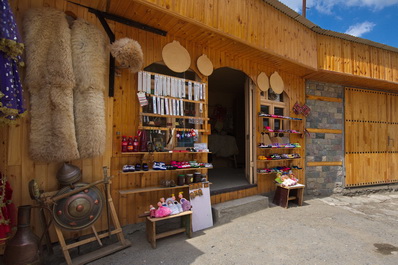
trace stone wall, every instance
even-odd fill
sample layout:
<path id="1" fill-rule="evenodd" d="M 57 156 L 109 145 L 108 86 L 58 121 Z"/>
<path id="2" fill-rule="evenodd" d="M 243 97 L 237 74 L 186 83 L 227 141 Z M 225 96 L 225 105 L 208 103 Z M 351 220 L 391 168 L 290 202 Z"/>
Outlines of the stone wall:
<path id="1" fill-rule="evenodd" d="M 344 161 L 344 134 L 339 134 L 311 133 L 310 136 L 306 135 L 306 162 L 337 161 Z M 306 104 L 311 108 L 311 112 L 307 117 L 306 124 L 306 128 L 329 129 L 335 129 L 344 130 L 344 102 L 332 102 L 306 99 Z M 335 188 L 341 188 L 345 173 L 342 166 L 322 166 L 310 167 L 306 166 L 306 190 L 307 194 L 316 195 L 329 195 L 333 192 Z M 325 97 L 339 98 L 343 99 L 344 93 L 344 87 L 339 85 L 311 81 L 307 81 L 306 86 L 306 94 Z"/>

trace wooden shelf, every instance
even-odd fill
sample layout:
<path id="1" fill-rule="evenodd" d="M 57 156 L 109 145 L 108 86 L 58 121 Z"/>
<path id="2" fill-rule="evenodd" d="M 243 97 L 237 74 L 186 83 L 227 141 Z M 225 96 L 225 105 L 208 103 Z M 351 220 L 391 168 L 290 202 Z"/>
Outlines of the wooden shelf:
<path id="1" fill-rule="evenodd" d="M 168 127 L 161 127 L 139 126 L 139 129 L 148 130 L 160 130 L 167 131 L 171 129 L 175 129 L 179 131 L 188 131 L 195 130 L 199 132 L 209 132 L 205 129 L 200 129 L 190 128 L 186 128 Z M 172 116 L 175 117 L 177 116 Z M 203 123 L 202 125 L 204 125 Z"/>
<path id="2" fill-rule="evenodd" d="M 263 133 L 272 133 L 281 134 L 279 133 L 286 134 L 304 134 L 301 132 L 296 133 L 290 132 L 284 132 L 270 131 L 263 131 Z"/>
<path id="3" fill-rule="evenodd" d="M 172 118 L 189 119 L 207 120 L 209 120 L 209 118 L 205 118 L 193 116 L 189 116 L 171 115 L 161 114 L 145 113 L 141 113 L 138 115 L 143 116 L 160 117 L 168 118 Z"/>
<path id="4" fill-rule="evenodd" d="M 202 100 L 191 100 L 182 98 L 167 96 L 157 96 L 153 94 L 147 94 L 152 97 L 165 98 L 170 99 L 181 100 L 185 102 L 195 103 L 200 104 L 198 103 L 206 104 L 206 101 Z"/>
<path id="5" fill-rule="evenodd" d="M 277 172 L 271 172 L 263 173 L 257 172 L 258 175 L 269 175 L 279 173 Z M 303 169 L 289 169 L 293 171 L 301 170 Z"/>
<path id="6" fill-rule="evenodd" d="M 123 175 L 134 174 L 140 174 L 145 173 L 143 174 L 156 173 L 168 172 L 179 171 L 193 171 L 197 170 L 212 169 L 212 167 L 210 168 L 203 167 L 201 168 L 186 168 L 182 169 L 166 170 L 153 170 L 143 171 L 143 170 L 131 172 L 124 172 L 120 171 L 119 173 Z"/>
<path id="7" fill-rule="evenodd" d="M 121 152 L 120 154 L 125 156 L 130 155 L 137 155 L 154 154 L 208 154 L 212 152 Z"/>
<path id="8" fill-rule="evenodd" d="M 273 150 L 277 149 L 278 150 L 283 149 L 287 150 L 285 149 L 298 149 L 302 147 L 291 147 L 287 148 L 283 147 L 275 148 L 277 147 L 257 147 L 260 149 Z"/>
<path id="9" fill-rule="evenodd" d="M 263 159 L 265 160 L 256 160 L 259 162 L 265 162 L 263 161 L 268 162 L 281 161 L 285 161 L 294 160 L 301 159 L 301 157 L 299 158 L 284 159 L 279 159 L 267 160 Z"/>
<path id="10" fill-rule="evenodd" d="M 119 194 L 124 195 L 139 193 L 144 192 L 159 191 L 163 190 L 167 190 L 183 188 L 189 188 L 189 185 L 182 185 L 184 186 L 166 187 L 150 187 L 133 189 L 125 190 L 119 190 Z"/>
<path id="11" fill-rule="evenodd" d="M 272 117 L 268 116 L 263 116 L 259 115 L 260 118 L 264 118 L 275 119 L 285 120 L 296 121 L 302 121 L 302 119 L 298 118 L 287 117 L 285 118 Z"/>

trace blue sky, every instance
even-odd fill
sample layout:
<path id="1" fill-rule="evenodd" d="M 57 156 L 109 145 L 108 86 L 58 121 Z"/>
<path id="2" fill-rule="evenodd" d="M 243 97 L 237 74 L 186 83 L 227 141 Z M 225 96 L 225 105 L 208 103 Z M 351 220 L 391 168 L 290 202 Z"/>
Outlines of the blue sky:
<path id="1" fill-rule="evenodd" d="M 345 33 L 377 42 L 398 48 L 398 0 L 307 0 L 307 13 L 306 18 L 322 28 L 338 32 Z M 278 0 L 288 6 L 292 9 L 301 14 L 302 4 L 302 0 Z"/>

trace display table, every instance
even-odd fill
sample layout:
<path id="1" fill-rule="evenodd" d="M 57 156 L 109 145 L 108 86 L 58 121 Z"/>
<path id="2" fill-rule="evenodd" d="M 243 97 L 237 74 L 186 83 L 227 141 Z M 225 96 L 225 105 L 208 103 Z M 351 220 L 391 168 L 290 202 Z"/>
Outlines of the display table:
<path id="1" fill-rule="evenodd" d="M 179 214 L 167 216 L 168 217 L 157 218 L 153 218 L 147 217 L 146 222 L 147 238 L 148 240 L 151 244 L 153 248 L 156 248 L 156 240 L 162 238 L 172 235 L 184 232 L 190 237 L 192 236 L 192 211 L 186 211 Z M 157 234 L 156 233 L 156 222 L 164 220 L 169 220 L 174 218 L 181 218 L 181 228 L 176 229 L 169 231 Z"/>
<path id="2" fill-rule="evenodd" d="M 288 208 L 288 205 L 289 201 L 296 201 L 299 206 L 302 206 L 303 201 L 303 197 L 305 185 L 301 184 L 297 184 L 293 186 L 289 186 L 285 187 L 280 184 L 276 184 L 277 188 L 274 196 L 273 203 L 280 206 L 287 208 Z"/>

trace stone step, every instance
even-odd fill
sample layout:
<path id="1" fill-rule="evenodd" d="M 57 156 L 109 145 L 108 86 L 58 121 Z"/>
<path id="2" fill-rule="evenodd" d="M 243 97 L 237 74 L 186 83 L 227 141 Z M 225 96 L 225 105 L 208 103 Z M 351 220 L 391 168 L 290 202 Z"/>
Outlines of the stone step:
<path id="1" fill-rule="evenodd" d="M 222 203 L 216 204 L 212 206 L 213 220 L 214 224 L 221 224 L 226 223 L 237 217 L 261 210 L 269 207 L 269 201 L 268 197 L 259 195 L 258 195 L 248 197 L 234 200 Z"/>

